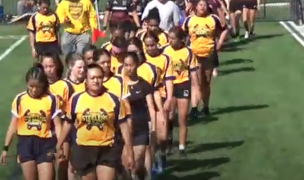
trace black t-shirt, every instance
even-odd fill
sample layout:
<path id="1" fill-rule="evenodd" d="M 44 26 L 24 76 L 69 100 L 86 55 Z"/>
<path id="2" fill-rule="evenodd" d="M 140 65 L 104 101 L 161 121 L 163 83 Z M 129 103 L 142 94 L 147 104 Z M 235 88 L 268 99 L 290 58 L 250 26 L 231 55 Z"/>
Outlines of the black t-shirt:
<path id="1" fill-rule="evenodd" d="M 135 6 L 132 0 L 108 0 L 106 6 L 106 11 L 111 11 L 112 13 L 110 19 L 110 21 L 121 22 L 128 20 L 129 20 L 128 12 L 131 12 L 135 10 Z"/>
<path id="2" fill-rule="evenodd" d="M 148 82 L 141 78 L 134 84 L 130 84 L 127 86 L 129 90 L 129 94 L 127 97 L 127 101 L 128 99 L 131 109 L 133 128 L 133 132 L 137 132 L 148 131 L 148 121 L 150 120 L 150 116 L 146 98 L 147 95 L 152 94 L 153 90 L 153 88 Z"/>

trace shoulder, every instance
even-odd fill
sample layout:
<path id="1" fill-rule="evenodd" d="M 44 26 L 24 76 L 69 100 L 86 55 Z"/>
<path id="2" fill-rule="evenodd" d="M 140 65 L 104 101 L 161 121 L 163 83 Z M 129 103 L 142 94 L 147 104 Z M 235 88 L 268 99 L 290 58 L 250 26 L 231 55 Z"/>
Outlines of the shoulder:
<path id="1" fill-rule="evenodd" d="M 18 101 L 21 100 L 22 97 L 28 93 L 26 91 L 22 91 L 24 92 L 19 93 L 15 96 L 14 101 Z"/>
<path id="2" fill-rule="evenodd" d="M 144 36 L 145 31 L 146 32 L 148 31 L 146 29 L 142 29 L 140 30 L 136 33 L 136 37 L 140 38 L 143 34 Z"/>
<path id="3" fill-rule="evenodd" d="M 186 17 L 185 22 L 189 21 L 189 20 L 194 18 L 196 16 L 192 15 L 188 15 L 190 16 Z"/>
<path id="4" fill-rule="evenodd" d="M 114 103 L 116 107 L 120 107 L 120 98 L 112 93 L 110 92 L 106 92 L 104 95 L 108 96 L 113 102 Z"/>
<path id="5" fill-rule="evenodd" d="M 163 52 L 169 49 L 170 46 L 169 43 L 166 44 L 160 47 L 163 51 Z"/>
<path id="6" fill-rule="evenodd" d="M 141 85 L 144 87 L 150 86 L 150 83 L 148 81 L 141 77 L 139 77 L 140 79 Z"/>
<path id="7" fill-rule="evenodd" d="M 74 101 L 78 101 L 79 98 L 85 94 L 85 91 L 81 92 L 78 92 L 73 94 L 70 99 L 71 99 L 72 103 Z"/>
<path id="8" fill-rule="evenodd" d="M 147 7 L 151 8 L 151 7 L 156 5 L 157 3 L 157 1 L 155 0 L 153 0 L 147 3 Z"/>
<path id="9" fill-rule="evenodd" d="M 114 79 L 120 82 L 121 84 L 123 80 L 123 77 L 116 75 L 115 74 L 112 78 L 114 81 Z"/>
<path id="10" fill-rule="evenodd" d="M 170 60 L 170 57 L 166 54 L 162 54 L 162 56 L 166 61 Z"/>
<path id="11" fill-rule="evenodd" d="M 36 12 L 30 16 L 30 20 L 34 20 L 37 16 L 37 15 L 40 13 Z"/>
<path id="12" fill-rule="evenodd" d="M 64 80 L 60 80 L 65 86 L 70 87 L 71 86 L 72 88 L 72 86 L 71 82 L 67 79 L 62 79 Z"/>
<path id="13" fill-rule="evenodd" d="M 219 16 L 215 15 L 216 14 L 211 14 L 210 17 L 214 19 L 219 20 L 220 19 Z"/>
<path id="14" fill-rule="evenodd" d="M 101 48 L 105 48 L 111 44 L 111 42 L 109 41 L 107 42 L 102 44 Z"/>
<path id="15" fill-rule="evenodd" d="M 167 5 L 175 9 L 175 8 L 179 9 L 176 3 L 172 1 L 168 1 L 166 5 Z"/>

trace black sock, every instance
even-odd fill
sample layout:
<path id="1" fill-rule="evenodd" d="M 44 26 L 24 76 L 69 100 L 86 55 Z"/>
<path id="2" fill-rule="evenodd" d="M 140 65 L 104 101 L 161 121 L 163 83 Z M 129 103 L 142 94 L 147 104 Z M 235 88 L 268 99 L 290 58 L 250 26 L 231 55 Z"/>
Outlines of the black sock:
<path id="1" fill-rule="evenodd" d="M 254 34 L 254 25 L 252 25 L 250 29 L 250 34 Z"/>
<path id="2" fill-rule="evenodd" d="M 249 32 L 249 29 L 247 21 L 244 21 L 244 24 L 243 22 L 245 30 L 248 32 Z"/>
<path id="3" fill-rule="evenodd" d="M 172 133 L 174 128 L 173 124 L 173 120 L 168 120 L 168 133 Z"/>
<path id="4" fill-rule="evenodd" d="M 191 112 L 197 112 L 198 111 L 197 107 L 192 107 L 191 110 Z"/>

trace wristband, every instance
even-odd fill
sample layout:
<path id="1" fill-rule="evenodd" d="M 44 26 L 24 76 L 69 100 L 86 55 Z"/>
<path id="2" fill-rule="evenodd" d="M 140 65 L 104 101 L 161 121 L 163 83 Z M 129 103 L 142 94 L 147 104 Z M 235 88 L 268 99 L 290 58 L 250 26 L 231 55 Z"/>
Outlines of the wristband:
<path id="1" fill-rule="evenodd" d="M 3 146 L 3 151 L 8 151 L 9 150 L 9 146 Z"/>

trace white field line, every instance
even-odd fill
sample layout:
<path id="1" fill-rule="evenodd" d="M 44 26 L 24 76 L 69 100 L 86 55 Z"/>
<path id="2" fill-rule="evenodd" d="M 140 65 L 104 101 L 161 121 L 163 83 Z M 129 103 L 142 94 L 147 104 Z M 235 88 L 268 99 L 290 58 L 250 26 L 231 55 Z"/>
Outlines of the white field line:
<path id="1" fill-rule="evenodd" d="M 24 36 L 28 36 L 26 35 L 7 35 L 3 36 L 0 36 L 0 39 L 11 40 L 18 40 Z"/>
<path id="2" fill-rule="evenodd" d="M 292 26 L 294 26 L 291 22 L 287 22 L 281 21 L 279 23 L 295 38 L 304 48 L 304 43 L 303 39 L 300 38 L 300 34 L 296 32 L 287 25 L 288 24 Z"/>
<path id="3" fill-rule="evenodd" d="M 27 39 L 27 36 L 22 36 L 20 39 L 13 44 L 7 49 L 6 49 L 4 53 L 0 55 L 0 61 L 1 61 L 7 56 L 17 47 L 23 42 Z"/>

